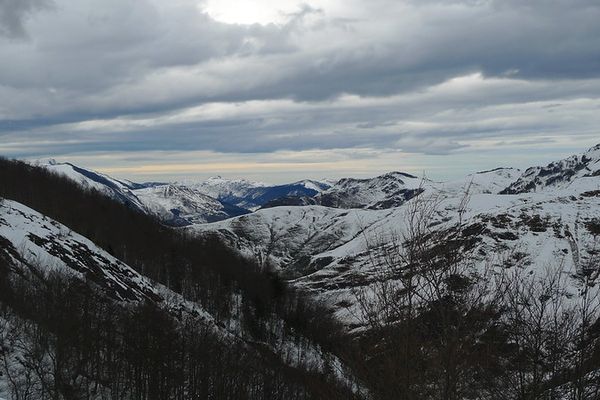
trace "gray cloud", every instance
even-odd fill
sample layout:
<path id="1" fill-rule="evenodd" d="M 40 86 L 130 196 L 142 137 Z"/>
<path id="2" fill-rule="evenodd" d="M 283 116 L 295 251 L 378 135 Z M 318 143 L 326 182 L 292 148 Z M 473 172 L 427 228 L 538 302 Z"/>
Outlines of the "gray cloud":
<path id="1" fill-rule="evenodd" d="M 579 83 L 570 82 L 537 84 L 535 91 L 527 81 L 488 80 L 476 75 L 444 84 L 425 92 L 414 92 L 387 98 L 373 98 L 347 97 L 332 101 L 312 103 L 298 103 L 288 100 L 233 104 L 221 103 L 183 110 L 168 114 L 156 113 L 142 117 L 97 120 L 92 122 L 63 124 L 52 128 L 43 125 L 33 128 L 24 128 L 3 135 L 3 141 L 27 143 L 28 156 L 42 155 L 50 149 L 53 154 L 74 152 L 117 151 L 141 152 L 155 150 L 208 150 L 224 153 L 266 153 L 284 150 L 296 151 L 371 148 L 380 151 L 396 149 L 417 153 L 441 155 L 460 150 L 479 142 L 514 142 L 525 137 L 534 138 L 560 136 L 566 139 L 579 135 L 591 139 L 598 137 L 600 99 L 582 99 L 564 96 L 560 107 L 556 107 L 554 91 L 547 92 L 549 86 L 563 94 L 576 93 Z M 600 80 L 585 82 L 591 93 L 600 87 Z M 537 100 L 526 102 L 513 100 L 526 94 Z M 57 143 L 47 143 L 48 137 Z M 40 139 L 39 147 L 34 144 Z"/>
<path id="2" fill-rule="evenodd" d="M 600 3 L 591 0 L 509 1 L 491 0 L 404 0 L 344 1 L 343 7 L 331 8 L 315 0 L 286 15 L 286 24 L 246 25 L 221 23 L 203 11 L 196 1 L 114 0 L 56 0 L 52 12 L 32 14 L 52 4 L 42 0 L 0 0 L 0 34 L 13 39 L 29 36 L 31 40 L 2 40 L 0 58 L 11 62 L 0 63 L 0 153 L 21 157 L 88 152 L 209 150 L 224 153 L 258 153 L 341 149 L 400 149 L 407 152 L 440 155 L 462 151 L 483 141 L 508 144 L 564 135 L 597 136 L 600 81 Z"/>
<path id="3" fill-rule="evenodd" d="M 4 36 L 10 38 L 22 38 L 26 37 L 25 22 L 29 15 L 39 10 L 49 8 L 52 4 L 50 0 L 0 0 L 0 36 Z"/>

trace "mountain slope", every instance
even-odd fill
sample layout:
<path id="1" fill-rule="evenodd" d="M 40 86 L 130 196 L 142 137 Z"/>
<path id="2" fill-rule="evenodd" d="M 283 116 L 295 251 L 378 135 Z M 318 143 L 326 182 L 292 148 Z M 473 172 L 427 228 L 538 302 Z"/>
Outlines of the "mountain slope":
<path id="1" fill-rule="evenodd" d="M 230 220 L 186 228 L 196 236 L 217 235 L 231 248 L 272 268 L 291 285 L 330 305 L 357 345 L 351 352 L 363 353 L 358 369 L 376 398 L 396 399 L 410 387 L 416 398 L 427 398 L 433 384 L 443 388 L 448 368 L 459 369 L 465 378 L 459 378 L 465 394 L 457 398 L 495 398 L 497 392 L 507 393 L 509 399 L 531 391 L 536 399 L 561 394 L 558 398 L 569 398 L 580 392 L 582 398 L 594 398 L 598 390 L 600 336 L 596 329 L 600 314 L 600 175 L 572 176 L 568 185 L 548 186 L 542 191 L 513 194 L 498 193 L 521 175 L 519 170 L 503 168 L 474 174 L 458 181 L 442 183 L 427 181 L 419 183 L 420 193 L 407 200 L 403 195 L 405 176 L 380 179 L 385 190 L 368 180 L 341 181 L 339 204 L 353 210 L 312 205 L 273 207 Z M 530 378 L 539 370 L 545 371 L 542 378 Z M 446 365 L 448 352 L 452 352 L 450 367 Z M 388 199 L 398 201 L 386 209 Z M 436 371 L 431 379 L 423 371 Z M 515 382 L 515 374 L 526 378 Z"/>
<path id="2" fill-rule="evenodd" d="M 138 189 L 133 192 L 144 206 L 147 212 L 158 217 L 159 219 L 172 226 L 181 226 L 200 223 L 212 222 L 229 218 L 245 214 L 249 212 L 248 210 L 222 202 L 206 195 L 195 189 L 181 185 L 169 184 L 164 185 L 156 185 L 151 187 Z"/>
<path id="3" fill-rule="evenodd" d="M 275 200 L 285 198 L 295 198 L 312 197 L 324 190 L 330 187 L 329 183 L 310 180 L 305 180 L 293 183 L 280 185 L 268 185 L 264 183 L 252 182 L 245 180 L 231 180 L 218 177 L 214 177 L 200 183 L 186 183 L 186 185 L 212 197 L 216 198 L 227 203 L 251 210 L 255 210 L 268 203 Z"/>
<path id="4" fill-rule="evenodd" d="M 346 308 L 353 302 L 353 288 L 367 285 L 378 275 L 376 266 L 386 252 L 408 233 L 411 208 L 407 206 L 419 200 L 436 209 L 429 223 L 433 231 L 441 232 L 460 221 L 476 242 L 480 268 L 490 263 L 497 265 L 502 257 L 519 257 L 520 265 L 536 274 L 551 264 L 575 277 L 593 273 L 588 270 L 600 246 L 600 176 L 587 172 L 571 177 L 569 186 L 552 188 L 536 193 L 523 193 L 516 195 L 498 194 L 500 188 L 517 178 L 521 172 L 514 169 L 496 169 L 475 174 L 464 179 L 447 183 L 423 182 L 424 192 L 416 198 L 405 200 L 402 190 L 418 188 L 417 178 L 394 174 L 371 180 L 343 180 L 331 189 L 319 195 L 315 199 L 335 193 L 338 205 L 364 207 L 351 210 L 314 206 L 277 207 L 258 211 L 250 215 L 190 229 L 201 235 L 212 233 L 220 235 L 231 247 L 278 268 L 282 276 L 293 279 L 294 285 L 313 292 L 333 304 L 339 304 L 337 312 L 351 323 L 356 322 Z M 386 204 L 394 198 L 399 206 L 381 210 L 373 209 Z M 589 153 L 576 159 L 587 160 L 590 168 L 594 165 Z M 572 288 L 576 292 L 577 279 L 573 279 Z M 465 199 L 466 188 L 471 191 Z"/>
<path id="5" fill-rule="evenodd" d="M 504 189 L 501 193 L 506 194 L 515 194 L 548 190 L 568 188 L 572 184 L 580 184 L 584 187 L 588 187 L 594 183 L 600 175 L 600 144 L 591 148 L 581 155 L 574 155 L 565 159 L 553 162 L 544 167 L 532 167 L 526 170 L 520 178 Z"/>
<path id="6" fill-rule="evenodd" d="M 522 393 L 532 390 L 539 399 L 549 392 L 577 393 L 578 381 L 591 388 L 600 366 L 595 357 L 600 341 L 592 327 L 598 313 L 589 322 L 581 319 L 586 298 L 600 300 L 600 190 L 591 155 L 574 157 L 587 167 L 571 169 L 572 163 L 556 162 L 568 178 L 547 182 L 537 191 L 499 195 L 498 191 L 526 175 L 508 168 L 480 172 L 457 181 L 438 183 L 395 172 L 368 180 L 343 180 L 329 191 L 340 208 L 315 205 L 273 207 L 231 219 L 170 230 L 149 217 L 55 175 L 14 162 L 0 160 L 0 195 L 18 199 L 86 234 L 94 243 L 55 221 L 9 199 L 0 208 L 0 310 L 10 310 L 0 315 L 0 360 L 11 378 L 28 370 L 20 360 L 32 359 L 59 382 L 54 385 L 67 398 L 78 398 L 97 382 L 132 382 L 131 397 L 148 398 L 147 393 L 157 393 L 159 398 L 177 398 L 176 393 L 194 393 L 194 397 L 299 399 L 320 398 L 368 398 L 397 398 L 409 381 L 416 393 L 444 392 L 448 368 L 456 368 L 462 398 L 490 398 L 488 390 Z M 209 200 L 188 187 L 150 185 L 143 189 L 161 211 Z M 49 338 L 49 359 L 61 359 L 59 367 L 34 358 L 33 347 L 14 347 L 12 337 L 26 344 L 35 337 Z M 112 376 L 114 354 L 104 357 L 106 339 L 119 356 L 118 376 Z M 101 383 L 102 397 L 114 397 L 122 388 Z M 54 279 L 39 266 L 76 280 Z M 330 305 L 324 308 L 304 301 L 306 295 Z M 538 368 L 544 369 L 542 380 L 528 382 Z M 81 348 L 92 348 L 95 361 L 91 363 Z M 186 318 L 198 307 L 201 321 Z M 10 385 L 0 378 L 0 397 Z M 188 382 L 203 382 L 204 387 L 187 388 Z M 332 311 L 345 330 L 328 317 Z M 540 347 L 528 341 L 544 337 Z M 311 198 L 317 202 L 328 190 Z M 180 201 L 190 195 L 190 204 Z M 515 383 L 515 373 L 523 380 Z"/>
<path id="7" fill-rule="evenodd" d="M 5 258 L 10 258 L 12 265 L 22 265 L 42 263 L 57 271 L 93 282 L 105 291 L 109 297 L 122 301 L 160 300 L 160 296 L 149 281 L 128 266 L 104 251 L 89 240 L 58 223 L 25 206 L 10 200 L 4 200 L 0 205 L 0 250 Z"/>
<path id="8" fill-rule="evenodd" d="M 517 169 L 511 168 L 498 168 L 493 170 L 480 172 L 468 175 L 462 179 L 446 182 L 437 182 L 400 172 L 393 172 L 372 178 L 362 179 L 345 178 L 339 181 L 330 188 L 322 192 L 303 204 L 299 202 L 289 205 L 296 205 L 317 204 L 329 207 L 342 208 L 389 209 L 401 206 L 414 197 L 424 192 L 443 192 L 448 195 L 455 196 L 459 195 L 468 189 L 472 193 L 497 193 L 515 180 L 521 172 Z"/>
<path id="9" fill-rule="evenodd" d="M 319 370 L 324 367 L 324 352 L 315 345 L 298 346 L 284 338 L 274 344 L 257 341 L 243 326 L 238 315 L 233 315 L 230 321 L 217 320 L 196 302 L 186 300 L 182 295 L 152 281 L 65 226 L 19 203 L 3 199 L 0 205 L 0 389 L 0 397 L 19 398 L 26 394 L 34 399 L 57 398 L 85 398 L 90 389 L 101 398 L 129 395 L 136 397 L 147 391 L 161 393 L 161 398 L 175 398 L 170 392 L 187 380 L 216 382 L 218 374 L 243 381 L 241 368 L 253 368 L 258 376 L 273 368 L 294 371 L 301 375 L 312 369 Z M 208 392 L 236 397 L 244 396 L 244 388 L 223 388 Z M 165 375 L 171 370 L 180 374 L 178 384 L 154 387 L 154 381 L 169 382 Z M 131 378 L 125 369 L 129 367 L 149 371 L 147 377 Z M 216 370 L 234 355 L 236 363 L 226 372 Z M 192 370 L 172 362 L 188 358 L 196 366 Z M 120 380 L 131 384 L 119 390 L 114 372 L 121 372 Z M 201 394 L 201 388 L 187 385 L 187 392 Z M 149 357 L 161 366 L 144 364 Z M 206 362 L 212 362 L 214 371 L 206 370 Z M 150 344 L 143 344 L 147 334 L 152 338 Z M 277 396 L 288 397 L 284 388 Z M 201 356 L 197 351 L 208 346 Z M 295 384 L 291 380 L 287 385 L 292 389 Z M 112 365 L 113 359 L 118 359 L 118 366 Z M 94 354 L 93 360 L 88 360 L 90 352 Z M 183 333 L 197 338 L 184 338 Z M 143 361 L 137 365 L 141 352 Z M 300 387 L 291 390 L 303 392 Z"/>
<path id="10" fill-rule="evenodd" d="M 328 318 L 327 311 L 258 269 L 254 264 L 238 257 L 217 241 L 190 238 L 100 193 L 85 190 L 70 179 L 24 163 L 0 159 L 0 196 L 17 199 L 52 215 L 53 219 L 13 200 L 1 200 L 0 217 L 0 397 L 21 398 L 27 390 L 39 393 L 35 398 L 85 398 L 92 391 L 100 398 L 178 398 L 176 393 L 189 393 L 191 397 L 301 399 L 323 398 L 317 394 L 323 392 L 350 398 L 349 389 L 353 384 L 346 366 L 333 353 L 332 339 L 337 333 L 336 323 Z M 30 385 L 14 378 L 31 376 L 33 364 L 38 374 Z M 85 232 L 86 238 L 72 231 Z"/>
<path id="11" fill-rule="evenodd" d="M 115 179 L 106 175 L 79 167 L 69 163 L 58 163 L 51 161 L 37 164 L 52 172 L 68 178 L 86 188 L 95 189 L 109 197 L 129 206 L 139 211 L 156 217 L 168 225 L 179 226 L 216 221 L 244 214 L 249 211 L 223 202 L 204 194 L 193 188 L 178 184 L 150 183 L 143 184 Z"/>
<path id="12" fill-rule="evenodd" d="M 330 188 L 318 194 L 315 198 L 316 203 L 327 207 L 344 208 L 354 208 L 385 209 L 399 206 L 413 197 L 422 192 L 425 181 L 415 176 L 400 172 L 392 172 L 374 178 L 364 179 L 360 179 L 346 178 L 339 181 Z"/>
<path id="13" fill-rule="evenodd" d="M 366 212 L 362 210 L 344 210 L 320 206 L 309 206 L 305 207 L 279 207 L 260 210 L 248 215 L 212 224 L 198 225 L 187 228 L 190 232 L 207 234 L 216 233 L 232 248 L 238 249 L 246 256 L 258 261 L 265 267 L 272 267 L 285 272 L 285 276 L 294 277 L 308 274 L 311 268 L 307 262 L 320 253 L 333 249 L 359 236 L 364 228 L 389 216 L 389 211 Z"/>
<path id="14" fill-rule="evenodd" d="M 464 178 L 447 182 L 437 183 L 436 187 L 440 190 L 451 193 L 454 195 L 459 195 L 468 189 L 471 194 L 497 194 L 503 190 L 509 185 L 516 181 L 522 174 L 521 170 L 514 168 L 496 168 L 488 171 L 482 171 L 468 175 Z"/>
<path id="15" fill-rule="evenodd" d="M 100 173 L 85 169 L 69 163 L 60 163 L 50 160 L 49 162 L 36 164 L 54 173 L 67 177 L 76 182 L 85 188 L 94 189 L 141 212 L 145 212 L 145 207 L 133 192 L 132 187 L 129 183 L 121 181 Z"/>

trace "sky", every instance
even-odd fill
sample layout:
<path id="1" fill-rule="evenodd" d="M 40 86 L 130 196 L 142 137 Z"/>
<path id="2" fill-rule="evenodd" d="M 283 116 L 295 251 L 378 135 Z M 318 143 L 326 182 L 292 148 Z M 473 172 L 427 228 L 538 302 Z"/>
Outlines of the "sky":
<path id="1" fill-rule="evenodd" d="M 311 178 L 366 177 L 397 169 L 437 179 L 452 179 L 475 171 L 502 166 L 529 167 L 584 151 L 600 140 L 600 0 L 289 0 L 0 0 L 0 156 L 32 160 L 54 158 L 136 181 L 153 180 L 202 179 L 209 176 L 242 177 L 276 183 Z"/>

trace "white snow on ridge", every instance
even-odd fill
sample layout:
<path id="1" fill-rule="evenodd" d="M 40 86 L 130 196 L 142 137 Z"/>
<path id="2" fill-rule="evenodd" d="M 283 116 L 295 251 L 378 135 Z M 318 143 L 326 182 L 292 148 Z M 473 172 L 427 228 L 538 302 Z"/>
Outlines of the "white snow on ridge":
<path id="1" fill-rule="evenodd" d="M 261 210 L 254 213 L 232 219 L 204 225 L 196 225 L 187 229 L 197 233 L 229 232 L 223 236 L 225 240 L 233 239 L 230 244 L 266 266 L 281 268 L 304 256 L 308 257 L 334 248 L 352 240 L 361 234 L 362 230 L 378 221 L 385 219 L 390 214 L 390 210 L 347 210 L 318 206 L 310 206 L 302 207 L 290 206 L 272 208 Z"/>
<path id="2" fill-rule="evenodd" d="M 521 176 L 521 170 L 514 168 L 497 168 L 489 171 L 483 171 L 468 175 L 464 178 L 450 181 L 437 183 L 433 185 L 439 190 L 448 192 L 457 195 L 464 192 L 468 189 L 470 193 L 475 193 L 496 194 L 503 190 Z"/>
<path id="3" fill-rule="evenodd" d="M 184 186 L 180 186 L 172 184 L 144 188 L 135 190 L 135 194 L 145 206 L 148 212 L 159 217 L 162 221 L 173 222 L 176 226 L 180 220 L 180 225 L 186 225 L 190 223 L 204 223 L 228 218 L 234 215 L 240 215 L 246 212 L 241 209 L 228 209 L 219 201 L 202 193 L 196 189 Z"/>
<path id="4" fill-rule="evenodd" d="M 59 175 L 65 176 L 85 188 L 94 189 L 107 196 L 128 204 L 143 212 L 145 208 L 141 201 L 137 197 L 130 188 L 130 184 L 113 178 L 107 175 L 81 168 L 69 163 L 57 163 L 51 160 L 49 163 L 36 163 L 35 165 L 39 166 Z"/>
<path id="5" fill-rule="evenodd" d="M 431 181 L 400 172 L 392 172 L 377 177 L 364 179 L 346 178 L 340 180 L 330 188 L 318 194 L 315 198 L 317 203 L 325 206 L 341 208 L 361 208 L 382 209 L 395 207 L 400 205 L 415 195 L 418 191 L 432 183 Z"/>
<path id="6" fill-rule="evenodd" d="M 46 163 L 35 164 L 55 173 L 67 177 L 85 188 L 94 189 L 107 196 L 129 205 L 141 212 L 155 216 L 165 223 L 178 226 L 196 223 L 204 223 L 239 215 L 243 214 L 247 211 L 233 207 L 227 207 L 218 200 L 191 186 L 176 184 L 153 184 L 146 187 L 129 181 L 121 181 L 100 173 L 84 169 L 68 163 L 58 163 L 51 161 Z"/>
<path id="7" fill-rule="evenodd" d="M 19 265 L 22 261 L 28 264 L 38 264 L 46 270 L 51 269 L 83 279 L 92 274 L 109 294 L 121 300 L 140 300 L 144 298 L 159 298 L 151 283 L 130 267 L 115 258 L 86 238 L 74 232 L 65 226 L 19 203 L 9 200 L 4 200 L 0 205 L 0 237 L 5 239 L 12 245 L 10 249 L 0 245 L 0 250 L 4 250 L 15 259 L 14 250 L 20 259 L 13 260 Z"/>
<path id="8" fill-rule="evenodd" d="M 548 190 L 554 190 L 569 189 L 572 184 L 587 181 L 584 185 L 590 185 L 589 181 L 598 181 L 594 179 L 600 176 L 600 143 L 582 154 L 571 156 L 562 160 L 556 161 L 551 163 L 546 166 L 538 166 L 529 168 L 523 173 L 521 177 L 505 189 L 504 193 L 515 193 L 532 192 Z"/>
<path id="9" fill-rule="evenodd" d="M 228 197 L 244 197 L 249 189 L 259 188 L 268 186 L 266 183 L 249 181 L 244 179 L 226 179 L 219 176 L 215 177 L 212 177 L 202 182 L 183 182 L 184 185 L 188 186 L 216 199 Z"/>
<path id="10" fill-rule="evenodd" d="M 335 184 L 329 181 L 325 180 L 314 180 L 308 179 L 292 183 L 291 185 L 302 185 L 307 189 L 312 190 L 318 193 L 322 192 L 328 189 Z"/>
<path id="11" fill-rule="evenodd" d="M 399 207 L 422 191 L 426 193 L 435 193 L 442 192 L 449 196 L 459 196 L 468 189 L 470 193 L 483 193 L 494 194 L 499 192 L 516 180 L 520 175 L 521 171 L 513 168 L 498 168 L 493 170 L 480 172 L 468 175 L 464 178 L 446 182 L 438 182 L 422 177 L 418 177 L 400 172 L 393 172 L 372 178 L 362 179 L 347 178 L 339 181 L 329 189 L 323 191 L 315 197 L 317 203 L 326 206 L 342 208 L 387 209 Z"/>

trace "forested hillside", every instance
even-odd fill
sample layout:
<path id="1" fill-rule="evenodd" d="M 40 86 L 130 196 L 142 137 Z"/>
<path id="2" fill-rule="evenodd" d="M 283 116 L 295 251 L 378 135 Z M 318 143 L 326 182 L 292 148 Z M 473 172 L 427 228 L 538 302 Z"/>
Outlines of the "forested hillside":
<path id="1" fill-rule="evenodd" d="M 40 227 L 32 228 L 34 245 L 60 258 L 62 247 L 74 242 L 69 230 L 80 233 L 149 280 L 159 295 L 123 300 L 85 270 L 99 257 L 96 250 L 76 251 L 76 262 L 65 262 L 65 267 L 84 272 L 81 278 L 48 263 L 49 256 L 32 259 L 25 250 L 5 239 L 0 245 L 2 260 L 0 333 L 4 365 L 1 369 L 7 395 L 21 399 L 137 398 L 141 399 L 238 398 L 348 398 L 350 392 L 342 382 L 342 372 L 332 372 L 323 358 L 336 344 L 338 329 L 325 310 L 288 287 L 275 275 L 238 256 L 215 240 L 192 238 L 164 226 L 154 219 L 90 189 L 84 189 L 68 179 L 17 161 L 2 160 L 0 170 L 0 195 L 6 203 L 0 221 L 21 208 L 16 201 L 43 213 L 38 218 L 24 209 L 14 214 L 31 224 L 39 219 L 41 228 L 53 219 L 65 225 L 58 233 L 40 237 Z M 174 302 L 170 297 L 182 298 Z"/>

